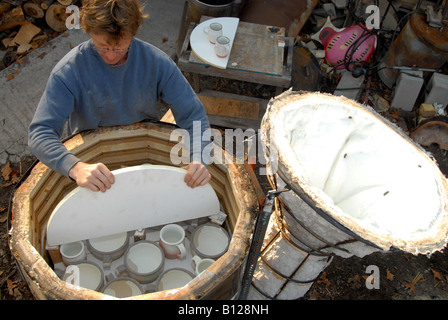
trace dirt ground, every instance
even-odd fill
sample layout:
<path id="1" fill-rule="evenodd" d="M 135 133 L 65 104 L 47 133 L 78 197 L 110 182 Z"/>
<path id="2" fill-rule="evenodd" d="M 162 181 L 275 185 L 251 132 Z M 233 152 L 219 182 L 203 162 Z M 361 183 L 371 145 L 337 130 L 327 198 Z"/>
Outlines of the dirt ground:
<path id="1" fill-rule="evenodd" d="M 302 300 L 423 300 L 448 299 L 448 250 L 444 249 L 440 252 L 436 252 L 429 257 L 421 255 L 417 256 L 401 252 L 391 252 L 377 253 L 361 258 L 354 257 L 346 259 L 335 257 L 329 267 L 325 269 L 321 276 Z M 18 179 L 22 177 L 35 160 L 31 157 L 22 158 L 21 163 L 13 163 L 8 170 L 3 165 L 0 180 L 0 300 L 30 300 L 34 299 L 15 264 L 8 245 L 8 207 Z M 266 99 L 275 95 L 275 88 L 257 85 L 247 86 L 236 82 L 218 81 L 213 83 L 205 79 L 203 83 L 211 89 L 224 89 L 234 93 L 245 94 Z M 447 151 L 439 149 L 435 146 L 427 150 L 433 154 L 442 172 L 446 175 L 448 174 L 448 162 Z M 367 289 L 366 284 L 366 279 L 371 273 L 366 271 L 367 266 L 377 266 L 380 274 L 378 289 Z M 260 184 L 266 192 L 269 188 L 264 176 L 258 176 Z"/>

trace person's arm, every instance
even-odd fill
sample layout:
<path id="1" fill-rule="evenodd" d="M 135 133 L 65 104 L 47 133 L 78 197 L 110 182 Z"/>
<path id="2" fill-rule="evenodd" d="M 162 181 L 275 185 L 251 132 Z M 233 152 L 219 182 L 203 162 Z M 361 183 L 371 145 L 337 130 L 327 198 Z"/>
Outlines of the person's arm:
<path id="1" fill-rule="evenodd" d="M 185 180 L 188 186 L 193 187 L 202 186 L 208 183 L 212 176 L 208 171 L 208 166 L 210 159 L 203 154 L 203 150 L 210 142 L 203 133 L 210 128 L 208 117 L 201 102 L 181 72 L 174 63 L 172 63 L 169 77 L 161 82 L 161 98 L 170 105 L 174 117 L 178 126 L 187 130 L 190 136 L 190 164 L 185 167 L 187 173 Z"/>
<path id="2" fill-rule="evenodd" d="M 64 127 L 70 115 L 73 111 L 75 101 L 74 96 L 61 79 L 52 74 L 49 79 L 44 93 L 40 101 L 29 128 L 28 139 L 29 146 L 33 154 L 43 163 L 53 170 L 65 176 L 72 178 L 79 186 L 86 187 L 93 191 L 100 190 L 104 192 L 114 182 L 114 178 L 111 172 L 102 164 L 86 164 L 82 162 L 62 144 L 61 139 Z"/>
<path id="3" fill-rule="evenodd" d="M 93 191 L 98 191 L 105 192 L 108 188 L 109 190 L 114 182 L 115 182 L 115 178 L 111 171 L 102 163 L 89 164 L 79 161 L 69 170 L 69 175 L 79 186 L 87 188 Z"/>

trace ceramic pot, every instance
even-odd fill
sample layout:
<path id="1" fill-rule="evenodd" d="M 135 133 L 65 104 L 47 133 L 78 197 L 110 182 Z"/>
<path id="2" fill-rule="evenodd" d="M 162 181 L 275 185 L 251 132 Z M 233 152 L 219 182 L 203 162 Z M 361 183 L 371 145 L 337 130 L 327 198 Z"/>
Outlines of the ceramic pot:
<path id="1" fill-rule="evenodd" d="M 143 294 L 143 290 L 140 284 L 135 280 L 131 278 L 127 277 L 122 277 L 113 280 L 107 284 L 102 292 L 109 295 L 119 298 L 124 298 Z"/>
<path id="2" fill-rule="evenodd" d="M 124 265 L 130 276 L 142 284 L 146 284 L 155 281 L 162 271 L 163 271 L 165 259 L 162 249 L 154 242 L 146 240 L 142 240 L 135 243 L 128 248 L 125 254 L 124 261 Z"/>
<path id="3" fill-rule="evenodd" d="M 97 291 L 100 291 L 104 283 L 104 274 L 101 268 L 94 263 L 86 262 L 83 262 L 67 266 L 62 279 L 67 282 L 78 286 Z"/>
<path id="4" fill-rule="evenodd" d="M 190 237 L 190 245 L 193 257 L 196 255 L 202 258 L 217 259 L 223 255 L 227 251 L 230 240 L 228 232 L 223 228 L 215 224 L 207 223 L 208 224 L 201 225 L 194 229 Z"/>
<path id="5" fill-rule="evenodd" d="M 59 249 L 64 263 L 67 266 L 71 264 L 75 264 L 81 262 L 85 260 L 87 255 L 84 243 L 83 241 L 75 241 L 77 242 L 65 243 L 67 244 L 62 244 Z"/>
<path id="6" fill-rule="evenodd" d="M 129 240 L 128 233 L 124 232 L 123 233 L 119 233 L 91 239 L 87 240 L 87 247 L 92 254 L 97 258 L 101 260 L 105 264 L 110 263 L 110 262 L 119 258 L 124 254 L 129 244 Z"/>
<path id="7" fill-rule="evenodd" d="M 182 287 L 188 283 L 195 278 L 194 274 L 187 270 L 180 268 L 174 268 L 168 270 L 161 274 L 157 282 L 157 287 L 158 291 L 163 291 Z"/>

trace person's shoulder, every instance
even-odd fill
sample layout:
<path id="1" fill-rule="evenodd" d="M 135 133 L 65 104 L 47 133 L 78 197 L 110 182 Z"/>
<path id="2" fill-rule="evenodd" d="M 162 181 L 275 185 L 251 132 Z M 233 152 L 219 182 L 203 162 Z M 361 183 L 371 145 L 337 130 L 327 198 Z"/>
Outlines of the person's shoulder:
<path id="1" fill-rule="evenodd" d="M 89 45 L 89 41 L 85 41 L 76 46 L 69 51 L 54 67 L 52 73 L 56 74 L 67 71 L 71 69 L 75 68 L 79 60 L 85 59 L 88 55 Z"/>
<path id="2" fill-rule="evenodd" d="M 134 38 L 134 45 L 136 46 L 137 50 L 141 50 L 142 51 L 146 54 L 154 56 L 163 59 L 169 59 L 169 56 L 163 51 L 152 44 L 149 43 L 143 40 L 138 38 Z"/>

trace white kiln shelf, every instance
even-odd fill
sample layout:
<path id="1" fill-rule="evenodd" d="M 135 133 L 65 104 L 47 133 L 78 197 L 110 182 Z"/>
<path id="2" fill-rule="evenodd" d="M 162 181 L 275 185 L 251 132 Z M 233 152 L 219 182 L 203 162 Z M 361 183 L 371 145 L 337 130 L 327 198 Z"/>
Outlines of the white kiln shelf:
<path id="1" fill-rule="evenodd" d="M 114 170 L 115 182 L 112 187 L 104 193 L 100 192 L 93 192 L 85 188 L 78 187 L 67 195 L 57 206 L 50 217 L 47 227 L 47 244 L 52 247 L 65 243 L 99 237 L 122 232 L 145 228 L 218 214 L 220 210 L 219 201 L 214 190 L 209 184 L 191 189 L 184 181 L 186 171 L 180 168 L 156 165 L 143 165 Z"/>
<path id="2" fill-rule="evenodd" d="M 227 17 L 223 17 L 221 18 L 215 18 L 204 21 L 195 27 L 192 32 L 190 38 L 190 43 L 192 50 L 200 59 L 206 63 L 218 68 L 226 69 L 230 54 L 237 29 L 238 28 L 239 18 Z M 230 46 L 229 54 L 224 58 L 217 57 L 214 51 L 214 45 L 209 42 L 207 34 L 203 30 L 213 22 L 217 22 L 221 24 L 223 28 L 223 36 L 227 36 L 230 40 L 229 46 Z"/>

